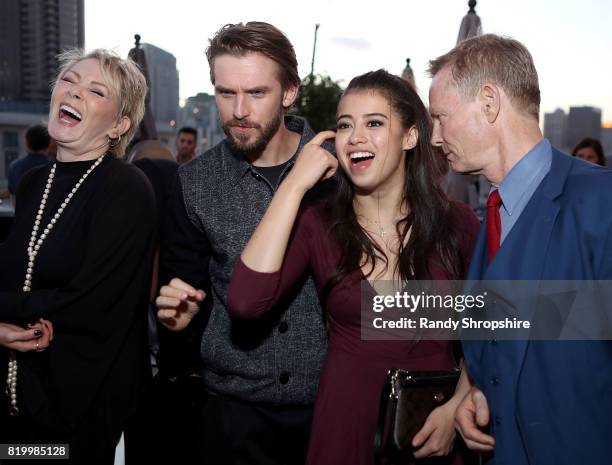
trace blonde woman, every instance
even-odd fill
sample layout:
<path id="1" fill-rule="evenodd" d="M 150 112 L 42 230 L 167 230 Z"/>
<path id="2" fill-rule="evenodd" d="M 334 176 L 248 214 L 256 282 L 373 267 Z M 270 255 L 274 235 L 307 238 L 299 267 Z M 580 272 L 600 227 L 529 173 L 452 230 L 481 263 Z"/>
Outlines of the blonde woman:
<path id="1" fill-rule="evenodd" d="M 0 338 L 0 370 L 8 370 L 1 379 L 7 380 L 7 396 L 0 411 L 0 436 L 4 442 L 69 443 L 71 463 L 105 464 L 113 463 L 116 447 L 148 374 L 146 315 L 150 267 L 156 224 L 154 199 L 151 187 L 141 172 L 121 159 L 144 113 L 146 81 L 134 63 L 105 50 L 96 50 L 90 53 L 74 50 L 60 55 L 60 72 L 52 90 L 48 128 L 51 137 L 57 141 L 57 162 L 35 169 L 25 176 L 19 187 L 14 223 L 8 238 L 0 247 L 0 322 L 24 328 L 33 323 L 44 343 L 29 351 L 12 350 Z"/>

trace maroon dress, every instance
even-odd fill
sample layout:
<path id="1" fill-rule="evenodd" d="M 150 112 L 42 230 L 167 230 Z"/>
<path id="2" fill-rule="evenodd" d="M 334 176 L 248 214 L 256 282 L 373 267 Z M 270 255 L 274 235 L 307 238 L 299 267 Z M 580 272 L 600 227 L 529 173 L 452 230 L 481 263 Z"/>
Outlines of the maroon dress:
<path id="1" fill-rule="evenodd" d="M 450 369 L 456 365 L 451 341 L 370 341 L 361 339 L 361 281 L 365 279 L 361 270 L 357 270 L 333 288 L 323 303 L 329 319 L 329 344 L 327 356 L 322 371 L 317 396 L 307 458 L 307 465 L 372 465 L 374 461 L 374 441 L 380 393 L 388 370 L 393 367 L 411 370 L 435 370 Z M 299 212 L 281 270 L 274 273 L 262 273 L 251 270 L 239 259 L 236 263 L 228 292 L 228 309 L 233 316 L 250 319 L 262 316 L 307 272 L 312 274 L 320 295 L 327 281 L 336 273 L 342 249 L 330 238 L 319 207 L 309 207 Z M 479 227 L 478 219 L 468 207 L 457 204 L 453 218 L 467 258 L 471 252 Z M 445 271 L 433 265 L 430 270 L 433 279 L 449 279 Z"/>

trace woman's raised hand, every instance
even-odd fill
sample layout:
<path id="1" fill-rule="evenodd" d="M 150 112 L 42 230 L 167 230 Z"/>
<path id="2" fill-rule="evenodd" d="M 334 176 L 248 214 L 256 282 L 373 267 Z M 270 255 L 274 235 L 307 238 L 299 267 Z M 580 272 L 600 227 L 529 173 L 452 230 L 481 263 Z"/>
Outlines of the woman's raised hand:
<path id="1" fill-rule="evenodd" d="M 335 137 L 335 131 L 324 131 L 319 133 L 303 147 L 298 156 L 296 162 L 286 180 L 305 192 L 311 188 L 320 181 L 332 177 L 336 172 L 338 165 L 337 159 L 328 151 L 322 147 L 324 141 Z"/>

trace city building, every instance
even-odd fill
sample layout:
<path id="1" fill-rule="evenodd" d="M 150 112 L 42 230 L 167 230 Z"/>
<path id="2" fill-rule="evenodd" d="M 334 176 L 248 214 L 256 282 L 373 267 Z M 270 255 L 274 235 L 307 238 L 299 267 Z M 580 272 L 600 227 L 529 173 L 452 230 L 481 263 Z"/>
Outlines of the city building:
<path id="1" fill-rule="evenodd" d="M 220 126 L 219 118 L 214 98 L 215 97 L 206 93 L 199 93 L 195 96 L 189 97 L 181 109 L 178 127 L 189 126 L 196 128 L 198 132 L 198 144 L 197 153 L 201 153 L 206 150 L 212 147 L 222 140 L 225 136 Z"/>
<path id="2" fill-rule="evenodd" d="M 544 135 L 550 142 L 553 146 L 563 151 L 567 151 L 565 136 L 567 123 L 567 114 L 562 109 L 558 109 L 551 113 L 545 113 L 544 118 Z"/>
<path id="3" fill-rule="evenodd" d="M 603 150 L 606 157 L 606 165 L 612 168 L 612 122 L 607 122 L 602 125 L 601 132 L 601 141 Z"/>
<path id="4" fill-rule="evenodd" d="M 2 0 L 2 13 L 0 17 L 0 92 L 0 102 L 48 102 L 50 97 L 49 92 L 49 84 L 54 80 L 57 69 L 56 55 L 67 48 L 84 47 L 84 0 L 44 0 L 36 1 L 14 0 Z"/>
<path id="5" fill-rule="evenodd" d="M 145 54 L 150 85 L 150 100 L 151 110 L 155 121 L 171 125 L 175 124 L 178 118 L 179 102 L 179 78 L 178 71 L 176 67 L 176 58 L 170 53 L 152 44 L 143 43 L 141 47 Z"/>
<path id="6" fill-rule="evenodd" d="M 56 56 L 62 51 L 71 48 L 84 46 L 84 0 L 2 0 L 0 15 L 0 192 L 6 188 L 6 173 L 9 163 L 19 156 L 25 156 L 24 133 L 29 125 L 41 123 L 47 119 L 48 105 L 50 98 L 50 83 L 54 80 L 57 70 Z"/>
<path id="7" fill-rule="evenodd" d="M 582 139 L 586 137 L 601 139 L 601 128 L 602 124 L 601 117 L 601 110 L 590 106 L 583 106 L 579 107 L 570 107 L 567 120 L 566 141 L 566 146 L 569 151 Z"/>

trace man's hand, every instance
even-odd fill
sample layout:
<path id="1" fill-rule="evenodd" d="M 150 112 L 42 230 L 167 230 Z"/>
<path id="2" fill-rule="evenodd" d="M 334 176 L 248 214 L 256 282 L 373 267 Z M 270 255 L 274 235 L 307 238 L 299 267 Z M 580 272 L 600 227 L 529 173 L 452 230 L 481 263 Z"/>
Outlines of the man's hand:
<path id="1" fill-rule="evenodd" d="M 202 290 L 197 290 L 183 281 L 177 278 L 173 278 L 169 284 L 161 287 L 160 292 L 155 302 L 158 309 L 157 317 L 162 324 L 169 329 L 175 331 L 184 330 L 199 311 L 199 303 L 203 301 L 207 294 Z"/>
<path id="2" fill-rule="evenodd" d="M 472 387 L 456 410 L 455 423 L 458 430 L 469 448 L 475 451 L 484 452 L 489 452 L 494 449 L 495 439 L 491 436 L 482 432 L 481 429 L 487 426 L 490 420 L 490 415 L 487 401 L 483 392 L 475 387 Z"/>

